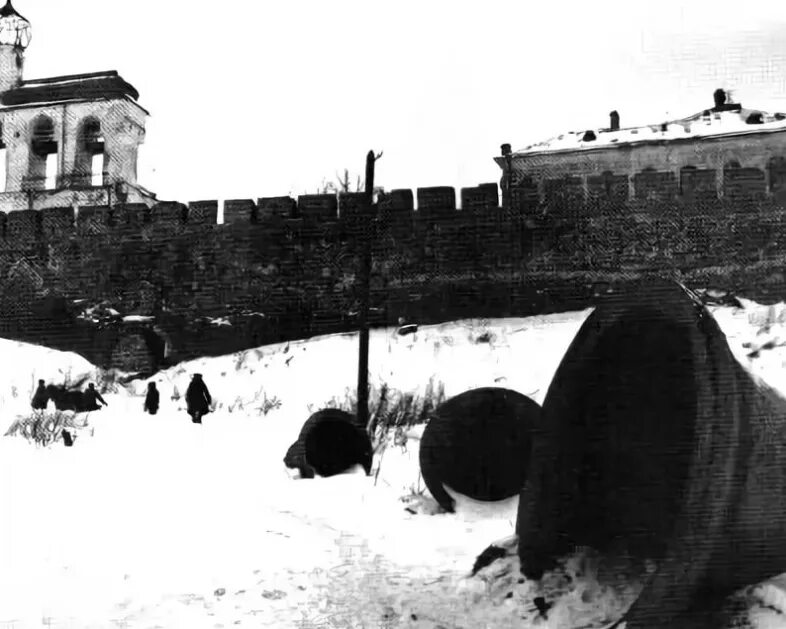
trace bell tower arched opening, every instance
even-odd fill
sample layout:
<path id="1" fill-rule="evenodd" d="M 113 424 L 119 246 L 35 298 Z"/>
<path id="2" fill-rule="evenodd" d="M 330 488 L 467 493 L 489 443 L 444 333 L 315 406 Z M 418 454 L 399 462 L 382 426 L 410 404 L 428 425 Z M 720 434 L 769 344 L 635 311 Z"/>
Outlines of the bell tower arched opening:
<path id="1" fill-rule="evenodd" d="M 30 146 L 27 177 L 26 178 L 26 188 L 34 190 L 48 190 L 57 188 L 58 160 L 58 144 L 55 138 L 55 131 L 54 124 L 51 118 L 45 115 L 40 115 L 33 122 L 30 137 Z"/>
<path id="2" fill-rule="evenodd" d="M 76 184 L 82 186 L 102 186 L 105 182 L 106 163 L 105 145 L 100 122 L 96 117 L 88 117 L 80 124 L 77 136 L 77 144 L 73 178 Z"/>

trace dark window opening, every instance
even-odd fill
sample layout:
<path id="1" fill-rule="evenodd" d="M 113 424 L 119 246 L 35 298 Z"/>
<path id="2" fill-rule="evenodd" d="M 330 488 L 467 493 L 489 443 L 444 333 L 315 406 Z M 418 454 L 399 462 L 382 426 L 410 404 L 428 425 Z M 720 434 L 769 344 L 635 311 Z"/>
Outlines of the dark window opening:
<path id="1" fill-rule="evenodd" d="M 633 179 L 636 198 L 646 201 L 667 201 L 672 199 L 677 192 L 677 183 L 675 179 L 675 174 L 671 171 L 657 171 L 650 167 L 634 175 Z"/>
<path id="2" fill-rule="evenodd" d="M 684 166 L 680 172 L 680 193 L 687 201 L 707 201 L 717 198 L 716 173 L 713 169 L 699 169 L 693 166 Z"/>
<path id="3" fill-rule="evenodd" d="M 30 151 L 27 175 L 22 185 L 26 189 L 38 190 L 45 189 L 53 189 L 57 187 L 58 164 L 58 144 L 55 139 L 55 129 L 53 121 L 48 116 L 39 116 L 33 123 L 30 138 Z"/>
<path id="4" fill-rule="evenodd" d="M 36 156 L 44 158 L 48 155 L 57 152 L 57 142 L 55 141 L 54 128 L 52 120 L 48 118 L 41 118 L 36 124 L 33 131 L 32 144 L 33 151 Z"/>
<path id="5" fill-rule="evenodd" d="M 78 135 L 78 143 L 72 179 L 73 184 L 77 186 L 100 186 L 104 184 L 104 177 L 106 157 L 104 139 L 102 135 L 100 122 L 94 118 L 88 118 L 82 122 Z"/>

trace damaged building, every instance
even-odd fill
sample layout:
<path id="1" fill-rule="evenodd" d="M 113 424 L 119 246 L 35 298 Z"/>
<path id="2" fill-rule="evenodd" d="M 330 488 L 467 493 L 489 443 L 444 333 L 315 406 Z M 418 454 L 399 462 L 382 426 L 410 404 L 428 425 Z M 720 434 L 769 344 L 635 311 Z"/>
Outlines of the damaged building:
<path id="1" fill-rule="evenodd" d="M 505 205 L 526 212 L 538 207 L 550 207 L 569 204 L 575 206 L 596 201 L 626 202 L 630 200 L 653 201 L 711 202 L 721 198 L 729 201 L 771 198 L 786 203 L 786 114 L 747 108 L 731 101 L 726 91 L 719 89 L 713 93 L 713 106 L 688 117 L 658 124 L 635 127 L 621 127 L 619 112 L 611 111 L 608 127 L 569 132 L 513 152 L 509 144 L 502 144 L 502 154 L 494 159 L 503 171 L 501 183 Z"/>

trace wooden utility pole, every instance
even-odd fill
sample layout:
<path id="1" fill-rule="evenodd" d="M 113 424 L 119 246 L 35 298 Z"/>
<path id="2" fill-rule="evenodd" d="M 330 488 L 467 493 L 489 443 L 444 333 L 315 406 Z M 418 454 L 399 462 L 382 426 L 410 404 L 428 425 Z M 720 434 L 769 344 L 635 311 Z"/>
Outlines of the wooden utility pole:
<path id="1" fill-rule="evenodd" d="M 361 251 L 361 258 L 360 271 L 358 279 L 359 295 L 359 312 L 358 316 L 359 336 L 359 350 L 357 396 L 357 420 L 359 425 L 367 430 L 369 423 L 369 395 L 368 376 L 369 354 L 369 330 L 368 317 L 370 301 L 370 279 L 372 264 L 371 246 L 373 235 L 373 227 L 375 223 L 373 198 L 375 161 L 382 155 L 375 156 L 373 151 L 368 151 L 366 163 L 364 213 L 359 219 L 359 236 Z"/>

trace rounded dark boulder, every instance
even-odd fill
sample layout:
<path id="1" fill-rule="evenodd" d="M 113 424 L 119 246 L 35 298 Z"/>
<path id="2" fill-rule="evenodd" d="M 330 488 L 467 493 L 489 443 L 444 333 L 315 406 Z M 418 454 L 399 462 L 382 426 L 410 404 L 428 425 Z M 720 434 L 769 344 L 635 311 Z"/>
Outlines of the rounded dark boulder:
<path id="1" fill-rule="evenodd" d="M 512 497 L 519 493 L 524 485 L 528 469 L 532 442 L 532 431 L 540 417 L 540 406 L 528 397 L 511 389 L 487 387 L 467 391 L 448 400 L 438 407 L 430 419 L 422 435 L 419 456 L 421 473 L 428 489 L 441 506 L 451 513 L 455 508 L 454 500 L 445 490 L 443 486 L 479 501 L 496 501 Z"/>
<path id="2" fill-rule="evenodd" d="M 366 474 L 370 474 L 373 457 L 373 452 L 371 442 L 365 430 L 358 425 L 353 415 L 339 409 L 323 409 L 310 416 L 301 429 L 298 439 L 291 445 L 283 461 L 287 467 L 299 469 L 302 478 L 311 478 L 316 474 L 326 477 L 342 473 L 359 464 L 364 468 Z"/>

